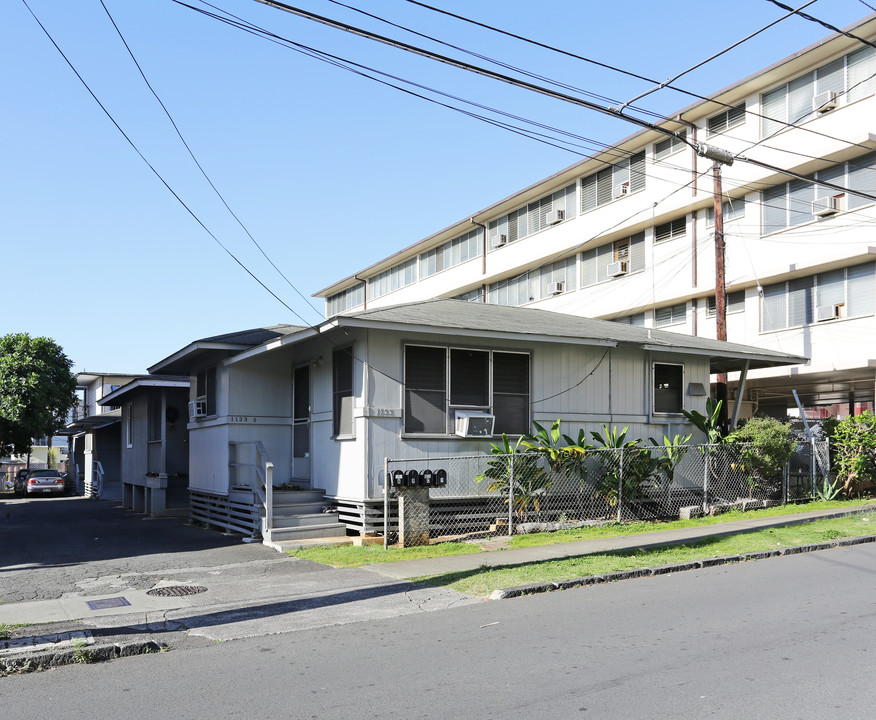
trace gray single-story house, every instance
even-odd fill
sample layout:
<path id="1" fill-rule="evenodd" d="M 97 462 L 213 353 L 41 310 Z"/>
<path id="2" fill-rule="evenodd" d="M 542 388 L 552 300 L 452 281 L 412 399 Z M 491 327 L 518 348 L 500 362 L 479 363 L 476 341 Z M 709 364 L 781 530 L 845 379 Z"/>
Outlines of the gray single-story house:
<path id="1" fill-rule="evenodd" d="M 440 299 L 333 316 L 315 327 L 281 326 L 197 341 L 148 369 L 155 375 L 187 375 L 190 379 L 188 423 L 190 452 L 189 482 L 194 518 L 196 509 L 208 523 L 235 516 L 237 529 L 257 528 L 265 492 L 265 478 L 272 474 L 275 506 L 285 507 L 286 521 L 275 518 L 264 526 L 266 539 L 364 532 L 379 526 L 374 517 L 381 512 L 384 459 L 412 459 L 484 454 L 503 432 L 513 437 L 532 430 L 533 420 L 547 425 L 561 416 L 565 433 L 599 429 L 604 424 L 630 426 L 630 437 L 648 438 L 694 431 L 681 410 L 704 410 L 712 372 L 740 372 L 742 384 L 749 369 L 802 363 L 805 358 L 747 346 L 541 310 Z"/>

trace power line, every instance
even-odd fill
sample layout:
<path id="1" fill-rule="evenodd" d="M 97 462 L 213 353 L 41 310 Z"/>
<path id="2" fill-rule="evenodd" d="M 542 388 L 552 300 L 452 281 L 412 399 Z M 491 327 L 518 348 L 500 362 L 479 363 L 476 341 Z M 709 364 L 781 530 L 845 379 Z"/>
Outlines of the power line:
<path id="1" fill-rule="evenodd" d="M 105 12 L 137 69 L 144 82 L 161 107 L 188 153 L 204 178 L 225 207 L 263 256 L 277 272 L 308 306 L 321 316 L 322 315 L 277 266 L 254 237 L 228 203 L 209 176 L 195 155 L 168 109 L 150 82 L 109 10 L 103 0 L 99 0 Z"/>
<path id="2" fill-rule="evenodd" d="M 454 18 L 544 49 L 637 79 L 668 88 L 697 99 L 728 109 L 735 108 L 731 104 L 681 88 L 671 84 L 664 84 L 659 81 L 625 69 L 614 66 L 516 34 L 482 22 L 432 6 L 418 0 L 405 0 L 410 3 L 438 13 L 446 15 Z M 866 146 L 849 142 L 809 128 L 797 128 L 807 132 L 819 136 L 840 141 L 852 145 L 866 149 L 871 149 Z M 764 119 L 772 119 L 762 114 L 745 108 L 745 114 Z M 784 19 L 783 17 L 749 36 L 750 38 Z M 775 120 L 779 123 L 788 127 L 798 127 L 791 123 Z M 803 7 L 812 3 L 806 3 Z"/>
<path id="3" fill-rule="evenodd" d="M 876 49 L 876 44 L 870 41 L 848 32 L 806 13 L 801 12 L 803 6 L 799 9 L 794 9 L 787 5 L 777 0 L 766 0 L 769 2 L 783 9 L 790 11 L 791 14 L 796 14 L 802 18 L 820 25 L 826 28 L 870 47 Z"/>
<path id="4" fill-rule="evenodd" d="M 181 198 L 152 164 L 148 160 L 121 127 L 112 115 L 99 99 L 81 75 L 25 0 L 21 0 L 23 4 L 52 44 L 97 104 L 127 142 L 153 173 L 177 201 L 202 228 L 237 264 L 280 303 L 294 315 L 307 324 L 304 319 L 269 288 L 232 253 Z"/>

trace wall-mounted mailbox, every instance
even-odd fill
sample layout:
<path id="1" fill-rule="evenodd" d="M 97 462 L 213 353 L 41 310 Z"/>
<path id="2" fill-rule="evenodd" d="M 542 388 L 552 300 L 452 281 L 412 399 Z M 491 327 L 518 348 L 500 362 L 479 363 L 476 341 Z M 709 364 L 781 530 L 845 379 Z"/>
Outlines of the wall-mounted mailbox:
<path id="1" fill-rule="evenodd" d="M 433 480 L 433 485 L 437 487 L 445 487 L 447 484 L 447 472 L 443 469 L 439 469 L 434 473 Z"/>

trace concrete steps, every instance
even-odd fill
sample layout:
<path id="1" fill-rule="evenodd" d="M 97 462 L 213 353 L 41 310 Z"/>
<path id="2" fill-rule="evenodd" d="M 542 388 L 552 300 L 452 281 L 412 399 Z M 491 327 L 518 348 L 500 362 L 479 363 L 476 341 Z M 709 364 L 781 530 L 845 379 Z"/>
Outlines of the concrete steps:
<path id="1" fill-rule="evenodd" d="M 263 540 L 265 544 L 279 549 L 278 543 L 289 545 L 315 539 L 332 539 L 339 542 L 346 537 L 346 527 L 339 522 L 339 517 L 337 511 L 323 512 L 329 505 L 325 499 L 323 489 L 312 489 L 273 491 L 273 506 L 272 529 Z"/>

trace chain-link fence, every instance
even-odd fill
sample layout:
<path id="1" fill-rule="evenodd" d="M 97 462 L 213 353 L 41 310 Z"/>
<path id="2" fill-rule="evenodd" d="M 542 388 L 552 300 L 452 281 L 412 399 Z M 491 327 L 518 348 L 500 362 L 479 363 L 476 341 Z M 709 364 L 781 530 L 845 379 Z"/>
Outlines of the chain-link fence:
<path id="1" fill-rule="evenodd" d="M 430 537 L 470 537 L 526 533 L 614 521 L 655 520 L 717 513 L 736 508 L 745 509 L 813 499 L 828 471 L 828 442 L 803 443 L 786 463 L 755 445 L 729 444 L 588 450 L 585 454 L 514 453 L 503 455 L 441 457 L 413 460 L 388 460 L 387 529 L 393 541 L 398 529 L 398 499 L 412 488 L 428 487 Z"/>

